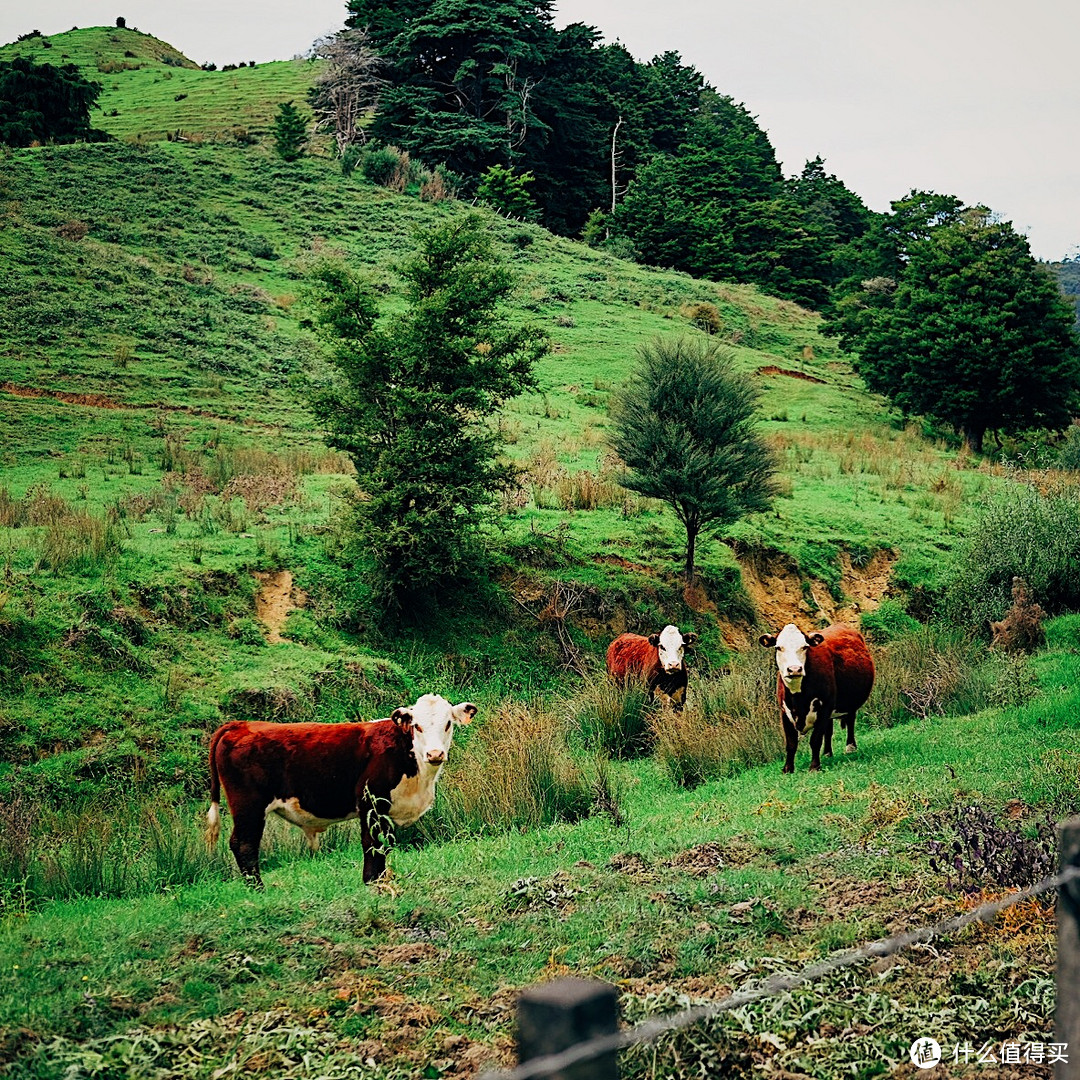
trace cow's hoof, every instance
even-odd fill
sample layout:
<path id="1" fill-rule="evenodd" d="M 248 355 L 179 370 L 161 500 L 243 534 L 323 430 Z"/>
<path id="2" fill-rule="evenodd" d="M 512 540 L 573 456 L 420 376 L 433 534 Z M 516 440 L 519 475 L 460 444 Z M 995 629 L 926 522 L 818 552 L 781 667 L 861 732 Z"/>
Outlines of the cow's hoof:
<path id="1" fill-rule="evenodd" d="M 794 773 L 794 767 L 789 767 L 785 765 L 782 769 L 782 774 L 790 774 Z"/>
<path id="2" fill-rule="evenodd" d="M 820 763 L 812 763 L 809 767 L 809 771 L 815 772 L 817 771 L 821 771 Z"/>
<path id="3" fill-rule="evenodd" d="M 845 746 L 844 754 L 848 754 L 853 753 L 857 751 L 857 746 L 853 744 L 850 744 Z"/>

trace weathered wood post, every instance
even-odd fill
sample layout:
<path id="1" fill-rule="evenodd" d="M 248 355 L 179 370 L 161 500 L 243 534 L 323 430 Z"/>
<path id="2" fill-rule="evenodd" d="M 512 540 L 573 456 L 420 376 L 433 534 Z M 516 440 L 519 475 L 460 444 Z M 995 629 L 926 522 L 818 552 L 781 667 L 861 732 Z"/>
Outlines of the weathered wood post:
<path id="1" fill-rule="evenodd" d="M 517 1019 L 517 1044 L 520 1063 L 560 1052 L 594 1038 L 615 1033 L 618 1028 L 617 993 L 613 986 L 599 981 L 576 978 L 564 978 L 530 987 L 523 992 L 518 1002 Z M 551 1080 L 619 1080 L 616 1051 L 611 1051 L 551 1074 Z"/>
<path id="2" fill-rule="evenodd" d="M 1080 878 L 1059 886 L 1057 908 L 1057 985 L 1055 1027 L 1055 1042 L 1068 1045 L 1067 1060 L 1055 1062 L 1054 1080 L 1080 1080 Z M 1058 824 L 1059 871 L 1080 865 L 1080 816 L 1075 816 Z"/>

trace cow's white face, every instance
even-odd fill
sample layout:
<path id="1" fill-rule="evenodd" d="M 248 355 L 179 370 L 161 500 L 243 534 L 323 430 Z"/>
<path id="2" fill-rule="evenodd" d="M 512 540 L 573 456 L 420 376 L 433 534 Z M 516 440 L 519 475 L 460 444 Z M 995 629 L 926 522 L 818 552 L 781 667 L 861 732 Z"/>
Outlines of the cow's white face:
<path id="1" fill-rule="evenodd" d="M 815 633 L 808 637 L 794 624 L 789 623 L 776 635 L 763 635 L 760 639 L 761 645 L 775 648 L 776 660 L 781 679 L 788 690 L 795 694 L 801 692 L 803 679 L 805 675 L 807 650 L 820 644 L 824 639 L 821 634 Z"/>
<path id="2" fill-rule="evenodd" d="M 390 718 L 403 730 L 412 734 L 414 753 L 419 767 L 438 768 L 446 762 L 452 740 L 455 723 L 468 724 L 478 710 L 472 702 L 462 702 L 455 706 L 439 695 L 429 694 L 423 696 L 411 707 L 396 709 Z"/>
<path id="3" fill-rule="evenodd" d="M 650 636 L 648 640 L 658 649 L 659 663 L 663 671 L 667 673 L 673 673 L 678 671 L 683 667 L 685 646 L 691 646 L 696 639 L 696 634 L 691 633 L 684 636 L 675 625 L 667 625 L 660 634 Z"/>

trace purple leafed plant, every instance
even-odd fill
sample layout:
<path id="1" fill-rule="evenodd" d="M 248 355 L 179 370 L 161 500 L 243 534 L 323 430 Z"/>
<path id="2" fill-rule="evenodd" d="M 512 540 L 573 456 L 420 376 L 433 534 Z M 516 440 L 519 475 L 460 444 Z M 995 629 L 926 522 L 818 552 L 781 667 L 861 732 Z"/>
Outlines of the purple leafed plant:
<path id="1" fill-rule="evenodd" d="M 1035 824 L 1033 836 L 1017 822 L 1000 822 L 992 812 L 981 806 L 955 807 L 933 817 L 935 832 L 952 833 L 953 839 L 929 840 L 930 866 L 934 871 L 945 874 L 950 888 L 969 893 L 986 888 L 1015 888 L 1034 884 L 1053 873 L 1056 863 L 1056 838 L 1054 824 L 1047 820 Z"/>

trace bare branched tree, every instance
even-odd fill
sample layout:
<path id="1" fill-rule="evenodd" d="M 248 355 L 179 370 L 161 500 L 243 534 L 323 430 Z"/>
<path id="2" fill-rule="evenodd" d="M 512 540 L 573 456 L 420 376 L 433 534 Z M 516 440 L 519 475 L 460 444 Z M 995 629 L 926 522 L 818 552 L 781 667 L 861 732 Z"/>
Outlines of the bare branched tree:
<path id="1" fill-rule="evenodd" d="M 316 77 L 309 99 L 314 113 L 316 130 L 332 130 L 339 156 L 351 145 L 364 142 L 366 137 L 360 121 L 374 109 L 386 82 L 379 74 L 383 62 L 371 47 L 366 28 L 345 29 L 317 40 L 312 49 L 313 56 L 324 61 L 324 66 Z"/>

